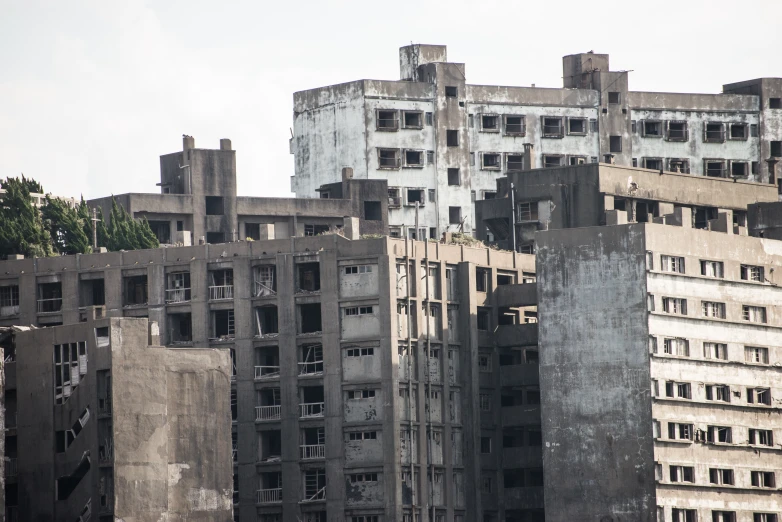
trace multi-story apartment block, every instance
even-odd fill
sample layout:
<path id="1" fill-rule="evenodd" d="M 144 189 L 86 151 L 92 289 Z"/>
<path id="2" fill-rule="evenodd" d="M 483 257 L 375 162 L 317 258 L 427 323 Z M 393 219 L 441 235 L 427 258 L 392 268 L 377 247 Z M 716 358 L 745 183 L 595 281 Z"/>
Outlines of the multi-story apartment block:
<path id="1" fill-rule="evenodd" d="M 53 328 L 3 328 L 2 342 L 6 352 L 4 375 L 8 382 L 5 442 L 7 446 L 6 472 L 7 520 L 142 520 L 227 520 L 231 518 L 230 409 L 229 400 L 231 362 L 227 350 L 205 349 L 165 349 L 159 345 L 156 325 L 144 319 L 113 318 L 93 319 L 104 310 L 93 306 L 86 321 Z"/>
<path id="2" fill-rule="evenodd" d="M 208 346 L 229 348 L 233 358 L 234 383 L 231 390 L 234 454 L 234 501 L 237 520 L 379 521 L 384 520 L 471 520 L 476 512 L 486 512 L 486 520 L 541 520 L 543 507 L 540 417 L 536 360 L 537 327 L 534 306 L 534 256 L 452 244 L 385 238 L 352 241 L 335 234 L 309 237 L 10 261 L 2 262 L 0 285 L 17 296 L 16 306 L 5 310 L 2 324 L 35 324 L 39 326 L 78 323 L 98 299 L 107 317 L 145 317 L 160 324 L 161 343 L 169 347 Z"/>
<path id="3" fill-rule="evenodd" d="M 541 232 L 537 234 L 541 400 L 544 441 L 546 520 L 556 522 L 571 520 L 626 520 L 690 522 L 773 522 L 782 515 L 778 481 L 782 470 L 779 441 L 782 436 L 780 370 L 782 359 L 782 245 L 779 241 L 692 228 L 689 208 L 681 208 L 678 226 L 647 223 Z"/>
<path id="4" fill-rule="evenodd" d="M 160 156 L 160 194 L 131 193 L 96 199 L 87 202 L 91 208 L 101 208 L 104 218 L 108 219 L 113 199 L 135 218 L 145 218 L 162 244 L 189 245 L 203 243 L 219 243 L 248 239 L 281 239 L 297 236 L 312 236 L 341 228 L 351 237 L 357 235 L 359 228 L 363 234 L 387 234 L 387 185 L 385 180 L 354 180 L 351 169 L 343 169 L 340 177 L 319 188 L 321 200 L 286 198 L 237 196 L 236 155 L 228 139 L 220 139 L 220 149 L 196 149 L 194 137 L 183 136 L 183 152 Z"/>
<path id="5" fill-rule="evenodd" d="M 362 80 L 294 93 L 294 133 L 290 151 L 296 156 L 292 190 L 300 197 L 315 197 L 318 186 L 338 180 L 342 166 L 353 167 L 356 179 L 388 179 L 391 234 L 412 237 L 439 237 L 443 232 L 476 229 L 471 202 L 496 197 L 496 177 L 520 170 L 602 162 L 711 177 L 743 179 L 776 185 L 782 148 L 782 79 L 766 78 L 725 85 L 721 94 L 660 93 L 629 91 L 628 71 L 610 71 L 608 54 L 583 53 L 563 57 L 563 88 L 491 86 L 466 84 L 465 64 L 448 62 L 445 45 L 411 45 L 400 48 L 400 81 Z M 421 206 L 420 231 L 415 230 L 414 206 Z"/>

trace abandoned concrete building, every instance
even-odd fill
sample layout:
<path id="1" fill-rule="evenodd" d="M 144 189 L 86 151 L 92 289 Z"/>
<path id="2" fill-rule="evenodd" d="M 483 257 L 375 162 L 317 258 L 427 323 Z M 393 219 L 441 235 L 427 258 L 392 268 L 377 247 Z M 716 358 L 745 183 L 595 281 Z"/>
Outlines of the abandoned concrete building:
<path id="1" fill-rule="evenodd" d="M 745 179 L 776 185 L 782 148 L 782 78 L 765 78 L 725 85 L 721 94 L 662 93 L 629 91 L 628 71 L 610 71 L 608 54 L 582 53 L 563 57 L 563 88 L 549 88 L 472 85 L 466 83 L 465 64 L 448 62 L 445 45 L 411 45 L 400 48 L 400 81 L 362 80 L 294 93 L 292 152 L 295 156 L 295 172 L 291 186 L 298 197 L 317 197 L 316 188 L 325 183 L 339 181 L 342 166 L 353 167 L 356 179 L 383 179 L 388 181 L 390 233 L 398 236 L 439 238 L 444 231 L 474 230 L 473 201 L 496 197 L 495 178 L 518 170 L 602 162 L 711 177 Z M 421 206 L 420 231 L 415 232 L 414 204 Z"/>
<path id="2" fill-rule="evenodd" d="M 7 447 L 6 474 L 7 520 L 138 521 L 230 520 L 232 507 L 232 488 L 229 393 L 231 360 L 227 349 L 166 349 L 160 346 L 156 324 L 137 318 L 94 318 L 105 311 L 99 306 L 86 309 L 86 321 L 52 328 L 3 331 L 7 406 L 5 440 Z"/>
<path id="3" fill-rule="evenodd" d="M 208 346 L 229 348 L 233 358 L 232 408 L 233 422 L 234 506 L 236 521 L 340 521 L 359 522 L 432 520 L 467 521 L 484 512 L 484 520 L 542 521 L 543 489 L 535 314 L 534 256 L 481 248 L 387 238 L 355 240 L 333 235 L 0 262 L 0 288 L 15 297 L 14 306 L 4 307 L 0 324 L 78 324 L 97 304 L 107 317 L 145 317 L 160 324 L 161 344 L 171 347 Z M 91 324 L 35 331 L 35 335 L 56 335 L 40 345 L 86 340 L 88 351 L 96 341 L 84 333 L 95 329 Z"/>
<path id="4" fill-rule="evenodd" d="M 752 522 L 778 522 L 782 508 L 777 479 L 782 471 L 780 450 L 782 393 L 782 279 L 782 241 L 736 235 L 731 227 L 720 232 L 693 228 L 689 208 L 681 208 L 667 224 L 645 223 L 540 232 L 537 236 L 541 403 L 544 443 L 546 521 L 601 520 Z"/>
<path id="5" fill-rule="evenodd" d="M 219 243 L 248 239 L 282 239 L 294 236 L 312 236 L 345 227 L 350 235 L 359 226 L 363 234 L 387 234 L 387 181 L 354 179 L 350 169 L 343 169 L 340 176 L 319 188 L 321 199 L 309 199 L 237 196 L 236 167 L 236 151 L 232 150 L 230 139 L 220 139 L 220 149 L 196 149 L 194 137 L 183 136 L 183 152 L 167 154 L 160 157 L 160 194 L 144 193 L 129 193 L 87 201 L 90 208 L 101 208 L 104 217 L 108 218 L 113 199 L 135 218 L 146 218 L 161 244 L 189 245 L 203 243 Z"/>

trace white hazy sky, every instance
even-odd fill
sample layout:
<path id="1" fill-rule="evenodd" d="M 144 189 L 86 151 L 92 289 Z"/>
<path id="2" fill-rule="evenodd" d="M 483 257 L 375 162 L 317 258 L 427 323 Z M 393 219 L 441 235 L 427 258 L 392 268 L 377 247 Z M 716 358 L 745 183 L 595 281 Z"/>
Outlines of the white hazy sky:
<path id="1" fill-rule="evenodd" d="M 412 42 L 448 45 L 449 60 L 466 63 L 468 83 L 561 87 L 561 56 L 590 50 L 610 54 L 612 70 L 630 69 L 631 90 L 720 93 L 722 84 L 765 76 L 782 77 L 782 0 L 711 0 L 593 1 L 397 0 L 382 3 L 350 0 L 249 1 L 153 0 L 0 0 L 0 178 L 24 173 L 42 182 L 48 192 L 89 198 L 128 192 L 158 192 L 159 155 L 181 150 L 181 134 L 193 135 L 199 148 L 218 148 L 220 138 L 230 138 L 237 153 L 239 195 L 288 196 L 294 160 L 288 153 L 293 92 L 362 78 L 398 80 L 398 47 Z"/>

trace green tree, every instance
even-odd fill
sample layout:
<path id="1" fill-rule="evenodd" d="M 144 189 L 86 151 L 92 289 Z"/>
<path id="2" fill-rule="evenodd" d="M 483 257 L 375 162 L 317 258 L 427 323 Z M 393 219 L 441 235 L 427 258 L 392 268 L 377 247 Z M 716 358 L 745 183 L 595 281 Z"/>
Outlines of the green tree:
<path id="1" fill-rule="evenodd" d="M 23 178 L 8 178 L 4 181 L 0 182 L 0 186 L 5 190 L 0 208 L 0 256 L 21 254 L 27 257 L 45 257 L 55 255 L 50 235 L 43 223 L 40 212 L 32 203 L 30 195 L 30 188 L 43 190 L 37 182 Z"/>
<path id="2" fill-rule="evenodd" d="M 90 239 L 91 229 L 87 225 L 90 221 L 84 219 L 81 207 L 86 207 L 86 203 L 82 200 L 78 208 L 71 207 L 67 202 L 60 199 L 47 196 L 41 211 L 44 223 L 50 234 L 52 242 L 59 254 L 71 254 L 88 253 L 92 252 Z"/>
<path id="3" fill-rule="evenodd" d="M 146 249 L 159 247 L 159 241 L 149 225 L 146 219 L 135 220 L 122 206 L 117 204 L 116 200 L 112 199 L 112 208 L 107 226 L 101 219 L 98 230 L 98 240 L 100 246 L 105 246 L 109 251 Z"/>
<path id="4" fill-rule="evenodd" d="M 15 180 L 19 182 L 27 189 L 29 193 L 44 193 L 44 189 L 40 183 L 32 179 L 25 178 L 25 177 L 22 173 L 21 180 L 19 180 L 16 178 L 9 178 L 4 181 L 0 181 L 0 188 L 7 190 L 7 185 L 10 180 Z"/>

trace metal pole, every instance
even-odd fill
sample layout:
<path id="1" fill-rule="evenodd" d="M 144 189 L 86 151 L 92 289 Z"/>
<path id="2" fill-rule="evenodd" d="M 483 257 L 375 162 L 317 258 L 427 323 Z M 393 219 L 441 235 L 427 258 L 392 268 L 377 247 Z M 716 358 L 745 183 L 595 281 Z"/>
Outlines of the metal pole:
<path id="1" fill-rule="evenodd" d="M 515 226 L 516 222 L 515 209 L 515 191 L 514 184 L 510 182 L 510 191 L 511 213 L 511 226 L 512 248 L 515 253 L 517 251 L 516 246 L 516 230 Z"/>
<path id="2" fill-rule="evenodd" d="M 92 210 L 92 217 L 91 221 L 93 222 L 92 233 L 93 252 L 97 252 L 97 222 L 99 221 L 97 218 L 97 208 L 94 207 Z"/>

